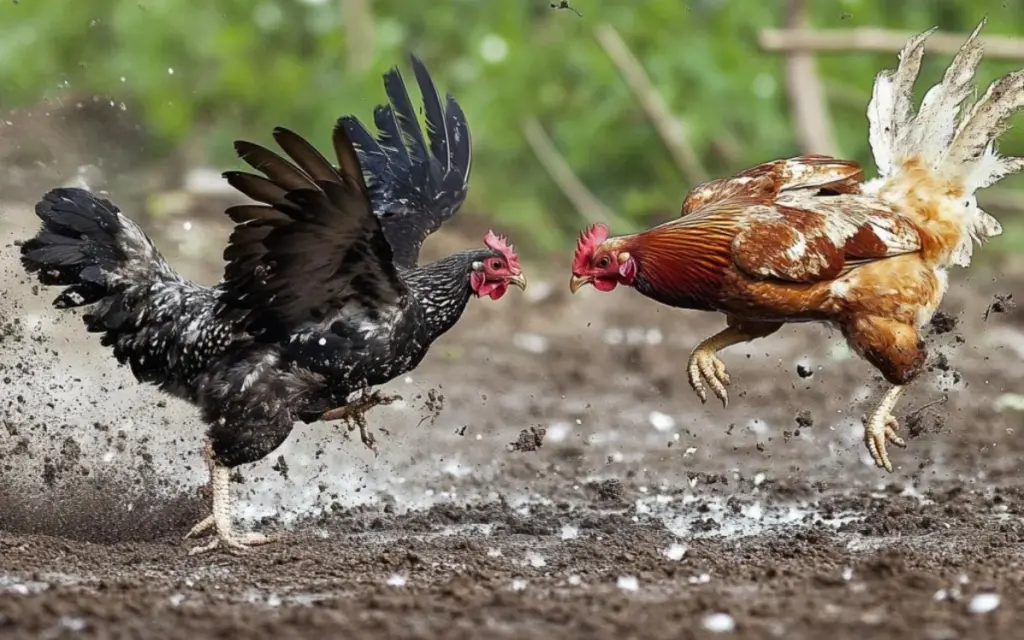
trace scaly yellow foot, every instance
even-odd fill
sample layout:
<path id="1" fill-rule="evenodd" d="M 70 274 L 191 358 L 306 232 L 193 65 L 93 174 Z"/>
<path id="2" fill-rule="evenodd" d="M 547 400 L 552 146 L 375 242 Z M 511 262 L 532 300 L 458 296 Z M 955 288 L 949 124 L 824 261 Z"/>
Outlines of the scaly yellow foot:
<path id="1" fill-rule="evenodd" d="M 213 463 L 211 467 L 211 481 L 213 497 L 212 515 L 202 520 L 186 534 L 185 539 L 196 537 L 212 529 L 214 536 L 209 543 L 192 548 L 189 552 L 190 555 L 206 552 L 223 546 L 237 552 L 244 552 L 251 546 L 266 544 L 280 539 L 280 535 L 268 535 L 252 532 L 237 532 L 231 523 L 232 503 L 230 489 L 230 469 Z"/>
<path id="2" fill-rule="evenodd" d="M 726 371 L 726 367 L 716 353 L 730 346 L 770 335 L 779 329 L 782 325 L 776 322 L 764 322 L 742 321 L 730 317 L 728 326 L 717 334 L 701 342 L 692 352 L 688 364 L 688 373 L 689 383 L 704 404 L 708 397 L 705 382 L 722 402 L 724 407 L 728 407 L 728 394 L 726 388 L 730 383 L 730 378 Z"/>
<path id="3" fill-rule="evenodd" d="M 703 381 L 705 380 L 715 394 L 722 402 L 724 407 L 728 407 L 728 393 L 725 386 L 731 382 L 724 363 L 717 355 L 715 349 L 709 346 L 700 346 L 691 353 L 688 365 L 688 371 L 689 383 L 703 403 L 707 403 L 708 395 Z"/>
<path id="4" fill-rule="evenodd" d="M 865 425 L 865 442 L 869 452 L 877 467 L 884 469 L 891 473 L 893 468 L 887 452 L 887 442 L 902 448 L 906 448 L 906 443 L 903 438 L 898 435 L 899 422 L 891 413 L 903 391 L 904 387 L 900 386 L 893 386 L 886 394 L 875 411 L 867 421 Z"/>

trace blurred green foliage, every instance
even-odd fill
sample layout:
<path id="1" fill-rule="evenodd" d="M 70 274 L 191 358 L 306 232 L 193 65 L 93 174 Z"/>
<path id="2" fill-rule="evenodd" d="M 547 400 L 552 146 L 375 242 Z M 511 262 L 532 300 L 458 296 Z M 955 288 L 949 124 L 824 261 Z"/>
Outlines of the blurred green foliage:
<path id="1" fill-rule="evenodd" d="M 537 117 L 583 183 L 630 224 L 644 226 L 655 216 L 672 215 L 692 183 L 680 173 L 637 100 L 593 35 L 602 22 L 613 25 L 643 64 L 712 176 L 729 173 L 762 161 L 798 153 L 785 87 L 782 56 L 758 50 L 758 29 L 782 25 L 786 4 L 751 0 L 572 0 L 582 16 L 551 8 L 548 0 L 135 0 L 1 0 L 0 15 L 0 110 L 25 106 L 69 92 L 103 94 L 125 103 L 161 143 L 154 154 L 199 136 L 216 166 L 235 167 L 230 141 L 240 136 L 266 142 L 274 125 L 288 126 L 325 145 L 336 117 L 350 112 L 366 119 L 384 97 L 380 74 L 396 63 L 407 69 L 406 52 L 422 56 L 444 91 L 455 93 L 467 112 L 476 150 L 468 209 L 495 218 L 504 228 L 529 235 L 542 248 L 553 248 L 584 223 L 532 153 L 521 131 L 524 118 Z M 933 26 L 965 33 L 987 13 L 986 34 L 1024 34 L 1024 1 L 906 0 L 901 3 L 872 0 L 817 1 L 811 9 L 811 26 L 834 28 L 872 26 L 917 31 Z M 864 114 L 875 72 L 894 65 L 896 55 L 849 52 L 818 56 L 841 153 L 871 165 Z M 985 83 L 1018 65 L 994 60 L 985 64 L 980 80 Z M 927 57 L 924 80 L 936 81 L 949 56 Z M 1007 134 L 1003 150 L 1024 156 L 1024 136 L 1019 129 Z"/>

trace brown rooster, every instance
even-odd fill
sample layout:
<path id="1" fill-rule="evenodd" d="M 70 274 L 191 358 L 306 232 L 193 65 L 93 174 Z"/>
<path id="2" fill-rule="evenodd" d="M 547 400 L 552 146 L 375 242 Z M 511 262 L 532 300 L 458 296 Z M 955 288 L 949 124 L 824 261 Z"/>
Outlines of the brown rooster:
<path id="1" fill-rule="evenodd" d="M 892 471 L 885 443 L 905 447 L 892 412 L 905 387 L 921 373 L 927 356 L 920 332 L 936 311 L 947 288 L 949 266 L 970 266 L 972 243 L 1001 234 L 999 222 L 977 207 L 974 192 L 1024 168 L 1024 159 L 1000 157 L 994 148 L 1011 115 L 1024 106 L 1024 72 L 1014 72 L 994 82 L 982 98 L 969 107 L 963 104 L 972 92 L 972 79 L 983 55 L 978 37 L 983 21 L 957 54 L 940 83 L 930 89 L 915 115 L 911 95 L 930 30 L 911 39 L 901 52 L 898 69 L 879 73 L 868 108 L 870 142 L 879 176 L 865 183 L 858 163 L 813 154 L 767 163 L 733 176 L 703 183 L 686 195 L 681 217 L 637 234 L 609 238 L 607 226 L 595 225 L 580 234 L 569 287 L 574 292 L 588 283 L 605 292 L 622 284 L 662 303 L 680 308 L 721 312 L 727 315 L 727 328 L 696 346 L 688 363 L 689 382 L 704 403 L 707 399 L 705 382 L 726 406 L 729 378 L 717 352 L 729 346 L 771 335 L 787 322 L 825 322 L 839 328 L 853 350 L 874 365 L 892 386 L 865 424 L 865 442 L 877 466 Z"/>

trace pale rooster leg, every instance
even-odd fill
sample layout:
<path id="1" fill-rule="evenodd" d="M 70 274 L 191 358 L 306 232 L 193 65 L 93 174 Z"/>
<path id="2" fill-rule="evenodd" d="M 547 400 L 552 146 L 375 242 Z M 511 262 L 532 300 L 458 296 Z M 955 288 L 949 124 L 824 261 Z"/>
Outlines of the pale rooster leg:
<path id="1" fill-rule="evenodd" d="M 212 515 L 202 520 L 185 535 L 186 540 L 213 529 L 214 537 L 209 543 L 192 548 L 188 555 L 193 555 L 215 549 L 222 545 L 237 551 L 246 551 L 249 546 L 269 543 L 279 539 L 279 536 L 270 536 L 254 532 L 244 533 L 235 531 L 231 520 L 233 504 L 230 488 L 230 469 L 219 465 L 211 461 L 211 483 L 213 498 Z"/>
<path id="2" fill-rule="evenodd" d="M 403 399 L 398 395 L 383 396 L 379 391 L 367 392 L 343 407 L 332 409 L 321 415 L 320 420 L 325 421 L 343 420 L 347 425 L 350 431 L 359 428 L 360 437 L 363 444 L 377 455 L 378 453 L 375 438 L 369 430 L 365 415 L 369 410 L 377 406 L 389 405 L 398 400 Z"/>
<path id="3" fill-rule="evenodd" d="M 728 407 L 728 394 L 726 386 L 730 384 L 730 378 L 722 361 L 716 353 L 730 346 L 770 335 L 779 329 L 780 323 L 733 322 L 730 318 L 730 325 L 724 330 L 700 343 L 692 352 L 688 364 L 689 383 L 704 404 L 708 398 L 705 382 L 722 402 L 724 407 Z"/>
<path id="4" fill-rule="evenodd" d="M 214 526 L 214 518 L 212 514 L 196 524 L 185 536 L 185 540 L 191 537 L 197 537 L 207 531 Z M 212 455 L 212 451 L 209 445 L 204 450 L 204 457 L 206 458 L 211 482 L 214 474 L 215 464 Z"/>
<path id="5" fill-rule="evenodd" d="M 868 420 L 865 426 L 865 441 L 868 449 L 876 465 L 891 473 L 893 468 L 888 456 L 886 446 L 888 441 L 899 447 L 906 447 L 906 442 L 895 432 L 899 425 L 892 412 L 905 388 L 901 385 L 897 385 L 890 388 L 883 398 L 875 411 Z"/>

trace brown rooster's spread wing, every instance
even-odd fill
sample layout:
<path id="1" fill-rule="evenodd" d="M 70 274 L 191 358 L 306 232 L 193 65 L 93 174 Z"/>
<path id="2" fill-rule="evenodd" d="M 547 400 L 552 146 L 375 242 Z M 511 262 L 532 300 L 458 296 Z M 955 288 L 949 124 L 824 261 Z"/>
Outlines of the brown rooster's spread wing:
<path id="1" fill-rule="evenodd" d="M 706 182 L 691 191 L 684 202 L 681 217 L 718 216 L 723 209 L 734 209 L 733 218 L 739 228 L 731 244 L 733 263 L 748 275 L 760 279 L 775 279 L 796 282 L 815 282 L 833 279 L 859 263 L 919 251 L 920 239 L 914 226 L 879 199 L 859 194 L 863 173 L 858 163 L 817 155 L 808 155 L 762 164 L 730 177 Z"/>
<path id="2" fill-rule="evenodd" d="M 763 202 L 771 202 L 782 192 L 801 190 L 823 191 L 836 194 L 859 193 L 864 174 L 858 163 L 819 155 L 806 155 L 784 160 L 780 160 L 762 164 L 727 178 L 716 179 L 701 184 L 690 191 L 683 204 L 681 215 L 685 216 L 707 205 L 737 198 L 748 199 L 752 197 Z"/>
<path id="3" fill-rule="evenodd" d="M 303 138 L 281 127 L 274 130 L 274 137 L 295 164 L 258 145 L 240 140 L 235 146 L 241 158 L 268 177 L 235 171 L 224 174 L 230 184 L 242 193 L 263 204 L 231 206 L 226 213 L 237 223 L 224 256 L 227 261 L 221 300 L 225 306 L 221 313 L 238 320 L 238 328 L 270 340 L 282 340 L 304 323 L 330 322 L 340 312 L 355 308 L 369 314 L 384 312 L 397 304 L 407 291 L 394 266 L 391 248 L 383 232 L 379 217 L 374 214 L 355 149 L 343 128 L 339 125 L 334 132 L 334 145 L 340 167 L 335 168 Z"/>
<path id="4" fill-rule="evenodd" d="M 744 217 L 742 229 L 732 242 L 733 260 L 738 267 L 751 276 L 798 282 L 816 282 L 834 279 L 858 263 L 919 251 L 921 238 L 910 222 L 873 197 L 851 194 L 824 196 L 809 192 L 782 193 L 772 204 L 750 207 Z"/>

